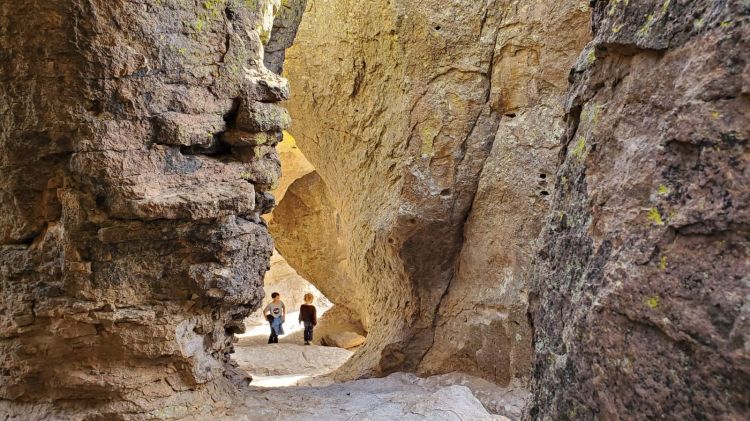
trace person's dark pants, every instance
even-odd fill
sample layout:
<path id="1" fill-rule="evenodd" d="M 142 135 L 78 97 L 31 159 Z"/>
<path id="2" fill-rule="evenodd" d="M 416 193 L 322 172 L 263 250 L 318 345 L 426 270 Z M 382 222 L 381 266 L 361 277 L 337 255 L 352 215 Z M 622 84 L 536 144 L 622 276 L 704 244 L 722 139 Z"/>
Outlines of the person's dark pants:
<path id="1" fill-rule="evenodd" d="M 307 342 L 312 342 L 313 338 L 313 330 L 314 326 L 312 323 L 308 322 L 304 322 L 304 340 Z"/>
<path id="2" fill-rule="evenodd" d="M 269 337 L 268 344 L 274 343 L 278 343 L 278 336 L 275 330 L 271 326 L 271 333 Z"/>

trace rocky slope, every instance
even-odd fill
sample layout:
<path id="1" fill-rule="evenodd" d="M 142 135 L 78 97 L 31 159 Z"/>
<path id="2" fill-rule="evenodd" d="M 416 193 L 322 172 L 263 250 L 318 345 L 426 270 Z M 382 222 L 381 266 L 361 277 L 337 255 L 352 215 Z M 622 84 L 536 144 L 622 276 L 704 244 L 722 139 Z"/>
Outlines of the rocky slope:
<path id="1" fill-rule="evenodd" d="M 343 377 L 410 369 L 429 374 L 463 369 L 506 384 L 514 378 L 528 377 L 531 357 L 531 329 L 526 313 L 527 278 L 525 274 L 552 188 L 558 137 L 562 132 L 562 101 L 568 70 L 588 39 L 588 8 L 585 1 L 565 3 L 502 1 L 331 1 L 309 0 L 296 43 L 287 53 L 286 70 L 295 93 L 288 106 L 295 118 L 293 132 L 301 149 L 316 169 L 315 192 L 325 192 L 325 210 L 318 193 L 307 193 L 300 183 L 298 195 L 310 209 L 304 213 L 289 194 L 281 201 L 271 228 L 282 252 L 300 261 L 290 263 L 321 289 L 336 304 L 348 306 L 359 316 L 369 333 L 367 345 L 338 374 Z M 305 243 L 316 247 L 298 247 L 288 254 L 283 247 Z M 301 214 L 319 215 L 321 223 L 313 223 Z"/>
<path id="2" fill-rule="evenodd" d="M 746 2 L 660 2 L 594 1 L 593 25 L 595 36 L 577 62 L 566 102 L 567 125 L 552 208 L 542 236 L 543 245 L 535 265 L 533 310 L 536 350 L 533 397 L 528 419 L 617 419 L 621 418 L 746 419 L 750 413 L 749 335 L 750 257 L 750 172 L 750 3 Z"/>
<path id="3" fill-rule="evenodd" d="M 267 192 L 278 181 L 280 166 L 274 146 L 289 123 L 288 113 L 275 103 L 289 96 L 287 82 L 264 68 L 261 39 L 268 36 L 279 0 L 247 2 L 236 0 L 182 1 L 175 0 L 114 2 L 69 0 L 52 2 L 1 2 L 0 9 L 0 43 L 5 46 L 0 53 L 0 169 L 0 286 L 0 395 L 4 412 L 23 403 L 43 403 L 25 414 L 62 413 L 89 410 L 105 418 L 113 414 L 145 414 L 161 417 L 220 410 L 245 375 L 234 369 L 230 356 L 234 333 L 243 330 L 242 319 L 260 304 L 263 279 L 274 245 L 259 216 L 273 205 Z"/>

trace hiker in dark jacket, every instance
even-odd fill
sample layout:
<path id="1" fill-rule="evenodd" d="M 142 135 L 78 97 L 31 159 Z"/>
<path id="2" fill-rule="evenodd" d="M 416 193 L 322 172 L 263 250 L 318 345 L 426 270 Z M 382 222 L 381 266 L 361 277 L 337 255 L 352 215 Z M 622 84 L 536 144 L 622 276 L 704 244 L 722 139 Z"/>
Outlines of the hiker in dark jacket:
<path id="1" fill-rule="evenodd" d="M 305 293 L 304 298 L 305 304 L 300 305 L 299 318 L 299 322 L 304 324 L 304 337 L 305 345 L 309 345 L 313 339 L 313 329 L 317 322 L 316 307 L 312 303 L 314 298 L 311 293 Z"/>

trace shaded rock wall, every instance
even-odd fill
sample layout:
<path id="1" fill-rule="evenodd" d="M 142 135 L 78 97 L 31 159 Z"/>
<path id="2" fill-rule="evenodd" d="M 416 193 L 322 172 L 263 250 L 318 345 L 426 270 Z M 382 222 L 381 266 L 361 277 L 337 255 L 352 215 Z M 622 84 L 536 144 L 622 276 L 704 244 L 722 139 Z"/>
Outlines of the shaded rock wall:
<path id="1" fill-rule="evenodd" d="M 750 252 L 750 173 L 750 6 L 749 2 L 599 1 L 594 2 L 593 28 L 596 36 L 577 61 L 566 103 L 567 123 L 552 209 L 542 236 L 543 245 L 535 265 L 532 308 L 536 346 L 530 419 L 651 419 L 665 416 L 678 419 L 746 419 L 750 413 L 749 334 Z"/>
<path id="2" fill-rule="evenodd" d="M 547 8 L 543 2 L 491 1 L 309 1 L 295 45 L 288 51 L 285 69 L 296 93 L 288 105 L 296 121 L 292 133 L 318 173 L 330 201 L 329 232 L 316 225 L 316 238 L 343 244 L 343 253 L 328 269 L 338 276 L 310 279 L 336 304 L 348 299 L 369 333 L 367 344 L 339 372 L 340 377 L 405 370 L 439 372 L 465 369 L 502 382 L 528 374 L 531 332 L 525 312 L 525 282 L 523 277 L 533 245 L 525 241 L 536 236 L 548 197 L 541 194 L 548 182 L 539 183 L 539 173 L 552 174 L 567 70 L 587 40 L 585 1 Z M 479 217 L 471 223 L 472 231 L 463 231 L 473 205 L 488 218 L 500 219 L 511 208 L 514 215 L 501 233 L 490 232 Z M 330 294 L 326 290 L 332 279 L 346 287 L 343 294 Z M 277 213 L 273 222 L 290 224 L 286 234 L 305 236 Z M 479 262 L 480 266 L 456 274 L 461 260 Z M 506 177 L 507 192 L 495 190 L 492 177 Z M 481 175 L 489 156 L 494 169 L 481 185 Z M 507 161 L 514 142 L 529 148 Z M 460 255 L 465 236 L 469 249 Z M 478 202 L 474 195 L 480 187 L 484 190 Z M 307 269 L 290 261 L 301 274 Z M 492 292 L 484 292 L 483 285 L 493 285 Z M 287 241 L 279 230 L 279 244 Z"/>
<path id="3" fill-rule="evenodd" d="M 274 1 L 246 2 L 237 0 L 128 2 L 66 0 L 53 2 L 3 2 L 0 6 L 0 44 L 7 46 L 0 53 L 0 273 L 0 410 L 12 413 L 23 403 L 38 404 L 33 413 L 90 411 L 105 418 L 113 414 L 148 414 L 155 417 L 207 414 L 230 404 L 231 393 L 244 377 L 234 370 L 230 356 L 234 333 L 243 330 L 242 321 L 262 300 L 262 282 L 274 245 L 259 216 L 273 205 L 267 191 L 276 184 L 281 169 L 274 145 L 288 124 L 289 114 L 275 103 L 288 97 L 287 82 L 264 68 L 260 34 L 271 30 Z"/>

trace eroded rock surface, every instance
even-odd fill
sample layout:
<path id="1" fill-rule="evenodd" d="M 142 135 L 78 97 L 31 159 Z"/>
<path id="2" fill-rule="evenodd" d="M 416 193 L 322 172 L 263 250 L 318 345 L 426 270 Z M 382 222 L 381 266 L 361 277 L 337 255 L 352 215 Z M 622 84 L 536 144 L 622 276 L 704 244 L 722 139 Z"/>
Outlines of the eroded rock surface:
<path id="1" fill-rule="evenodd" d="M 530 419 L 607 419 L 672 417 L 682 419 L 746 419 L 749 413 L 750 312 L 747 299 L 750 293 L 750 189 L 750 4 L 745 1 L 715 2 L 659 1 L 594 1 L 594 39 L 581 55 L 572 77 L 573 85 L 566 100 L 567 126 L 552 209 L 542 236 L 543 246 L 535 264 L 533 312 L 536 350 Z"/>
<path id="2" fill-rule="evenodd" d="M 333 276 L 307 276 L 336 304 L 352 308 L 368 331 L 367 344 L 338 372 L 341 377 L 406 370 L 428 373 L 464 370 L 507 384 L 514 378 L 529 377 L 532 331 L 526 316 L 527 270 L 549 197 L 563 115 L 562 100 L 569 68 L 588 39 L 588 8 L 585 0 L 565 3 L 502 1 L 309 1 L 295 45 L 287 53 L 286 69 L 295 92 L 289 106 L 296 122 L 292 132 L 305 155 L 317 169 L 317 190 L 326 192 L 328 210 L 318 207 L 321 223 L 312 224 L 302 217 L 289 192 L 276 211 L 275 224 L 288 224 L 283 230 L 270 226 L 280 244 L 307 241 L 316 247 L 299 248 L 290 264 L 302 273 L 312 268 Z M 316 255 L 323 248 L 335 249 L 337 258 L 330 262 Z M 329 293 L 325 288 L 334 286 L 346 293 Z"/>
<path id="3" fill-rule="evenodd" d="M 589 10 L 586 2 L 568 2 L 564 5 L 543 0 L 507 3 L 501 19 L 502 27 L 498 30 L 492 65 L 490 100 L 492 107 L 501 116 L 490 154 L 484 164 L 473 204 L 463 229 L 464 242 L 459 256 L 457 271 L 440 306 L 434 343 L 419 368 L 426 373 L 447 372 L 458 369 L 507 385 L 514 379 L 526 382 L 531 372 L 532 331 L 527 314 L 530 263 L 554 187 L 559 140 L 564 131 L 562 99 L 568 85 L 567 78 L 570 69 L 589 36 Z"/>
<path id="4" fill-rule="evenodd" d="M 25 403 L 25 417 L 88 411 L 103 418 L 119 415 L 165 417 L 220 412 L 245 376 L 231 362 L 233 333 L 244 330 L 242 321 L 262 300 L 262 281 L 274 245 L 259 217 L 273 206 L 267 191 L 277 183 L 280 167 L 274 146 L 289 123 L 287 112 L 275 103 L 289 96 L 287 81 L 265 69 L 260 34 L 269 30 L 278 1 L 245 2 L 238 0 L 127 2 L 69 0 L 49 2 L 3 2 L 0 6 L 0 43 L 5 46 L 0 53 L 0 170 L 0 286 L 0 384 L 1 412 L 13 413 Z"/>

